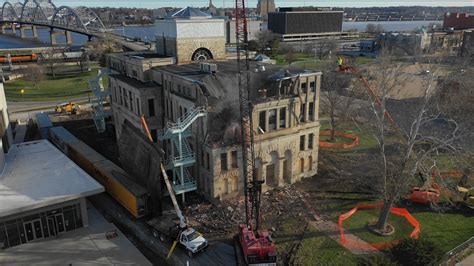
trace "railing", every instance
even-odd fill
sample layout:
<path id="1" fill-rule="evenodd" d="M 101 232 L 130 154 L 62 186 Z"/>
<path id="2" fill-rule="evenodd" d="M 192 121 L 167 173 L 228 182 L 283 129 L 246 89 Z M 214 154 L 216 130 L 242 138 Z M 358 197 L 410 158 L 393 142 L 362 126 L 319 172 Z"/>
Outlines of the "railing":
<path id="1" fill-rule="evenodd" d="M 449 260 L 456 255 L 460 253 L 471 245 L 474 245 L 474 237 L 472 237 L 470 238 L 461 244 L 449 251 L 445 254 L 446 260 L 447 261 Z"/>
<path id="2" fill-rule="evenodd" d="M 204 106 L 202 106 L 189 110 L 183 117 L 178 118 L 178 122 L 169 122 L 168 120 L 167 126 L 168 130 L 170 130 L 174 132 L 180 131 L 181 132 L 188 128 L 191 124 L 193 122 L 199 117 L 204 116 L 206 113 L 206 109 Z"/>

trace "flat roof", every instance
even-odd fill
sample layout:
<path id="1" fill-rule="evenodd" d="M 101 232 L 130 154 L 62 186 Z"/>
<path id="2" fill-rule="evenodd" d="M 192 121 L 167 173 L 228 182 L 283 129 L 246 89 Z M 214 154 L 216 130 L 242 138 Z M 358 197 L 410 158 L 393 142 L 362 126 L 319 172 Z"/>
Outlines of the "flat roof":
<path id="1" fill-rule="evenodd" d="M 96 181 L 48 141 L 46 140 L 39 140 L 13 145 L 6 156 L 5 161 L 5 167 L 0 177 L 0 214 L 0 218 L 18 213 L 43 207 L 58 203 L 85 197 L 103 192 L 105 188 Z"/>
<path id="2" fill-rule="evenodd" d="M 115 225 L 109 222 L 88 202 L 88 226 L 64 233 L 57 237 L 53 237 L 16 246 L 0 251 L 0 264 L 6 264 L 34 265 L 39 263 L 43 265 L 152 265 Z M 106 234 L 116 230 L 117 234 L 115 238 L 107 239 Z"/>

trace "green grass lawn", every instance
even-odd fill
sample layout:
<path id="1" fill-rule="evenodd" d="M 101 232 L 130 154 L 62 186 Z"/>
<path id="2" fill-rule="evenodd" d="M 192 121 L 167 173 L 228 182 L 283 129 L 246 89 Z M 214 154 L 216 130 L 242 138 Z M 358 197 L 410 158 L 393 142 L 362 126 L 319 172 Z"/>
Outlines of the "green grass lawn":
<path id="1" fill-rule="evenodd" d="M 65 99 L 75 97 L 87 96 L 89 90 L 88 85 L 88 81 L 94 78 L 97 74 L 97 69 L 94 69 L 90 72 L 54 77 L 49 75 L 45 75 L 43 80 L 39 84 L 38 88 L 36 88 L 34 83 L 25 81 L 21 79 L 11 81 L 4 84 L 6 97 L 8 101 L 43 101 Z M 104 80 L 104 87 L 108 80 Z M 24 91 L 23 95 L 21 92 L 22 88 Z"/>
<path id="2" fill-rule="evenodd" d="M 362 239 L 370 243 L 390 242 L 396 240 L 400 240 L 409 236 L 409 235 L 414 229 L 408 221 L 403 217 L 396 215 L 391 214 L 389 217 L 389 224 L 395 227 L 395 233 L 389 236 L 380 236 L 373 233 L 368 230 L 367 227 L 368 224 L 373 224 L 378 220 L 379 209 L 374 209 L 370 210 L 360 210 L 358 211 L 348 219 L 344 223 L 345 233 L 352 233 L 356 235 Z"/>
<path id="3" fill-rule="evenodd" d="M 455 210 L 443 213 L 432 210 L 426 205 L 415 204 L 411 206 L 403 206 L 420 222 L 421 228 L 421 237 L 429 239 L 437 243 L 444 252 L 446 252 L 461 244 L 474 235 L 474 210 L 464 207 L 459 210 Z M 391 214 L 389 223 L 395 226 L 396 232 L 393 236 L 385 237 L 378 236 L 368 231 L 366 228 L 367 223 L 376 221 L 378 217 L 378 210 L 362 210 L 357 212 L 349 219 L 344 222 L 344 227 L 347 232 L 351 232 L 363 239 L 369 242 L 373 243 L 403 238 L 403 236 L 408 236 L 413 228 L 405 219 L 399 216 Z M 335 223 L 339 215 L 349 210 L 355 206 L 358 201 L 351 200 L 345 201 L 332 201 L 325 204 L 326 212 Z"/>
<path id="4" fill-rule="evenodd" d="M 302 68 L 311 70 L 320 71 L 326 70 L 326 68 L 333 62 L 330 60 L 314 60 L 314 58 L 311 60 L 295 62 L 294 65 Z"/>
<path id="5" fill-rule="evenodd" d="M 330 238 L 312 226 L 309 225 L 299 248 L 296 253 L 295 265 L 357 265 L 357 257 Z M 293 217 L 293 218 L 285 220 L 282 224 L 280 229 L 274 237 L 277 244 L 277 250 L 281 253 L 288 252 L 301 238 L 301 233 L 303 230 L 305 222 L 303 217 Z"/>
<path id="6" fill-rule="evenodd" d="M 353 148 L 349 149 L 332 149 L 332 151 L 345 153 L 370 149 L 377 148 L 378 144 L 377 140 L 374 135 L 374 128 L 370 127 L 366 124 L 350 122 L 346 122 L 339 125 L 336 129 L 338 131 L 342 131 L 355 134 L 359 136 L 359 145 Z M 320 131 L 325 131 L 330 130 L 330 126 L 328 122 L 322 120 L 321 127 Z M 387 143 L 396 142 L 396 136 L 387 136 L 386 139 Z M 321 139 L 323 140 L 327 137 L 321 136 Z M 352 142 L 349 139 L 348 142 Z"/>
<path id="7" fill-rule="evenodd" d="M 335 142 L 338 143 L 352 143 L 353 140 L 348 138 L 337 136 L 335 136 Z M 320 141 L 322 141 L 329 142 L 331 138 L 331 136 L 320 136 Z"/>

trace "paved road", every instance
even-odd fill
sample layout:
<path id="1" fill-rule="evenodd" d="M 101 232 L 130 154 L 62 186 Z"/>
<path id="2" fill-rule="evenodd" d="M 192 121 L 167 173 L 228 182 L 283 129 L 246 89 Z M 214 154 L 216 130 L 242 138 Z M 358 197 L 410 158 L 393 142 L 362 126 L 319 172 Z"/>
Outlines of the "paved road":
<path id="1" fill-rule="evenodd" d="M 73 102 L 81 102 L 88 101 L 90 97 L 84 96 L 86 97 L 82 97 L 71 99 L 64 99 L 48 101 L 23 102 L 17 102 L 9 101 L 7 102 L 8 108 L 10 113 L 12 113 L 31 110 L 36 109 L 42 109 L 57 106 L 55 105 L 70 101 Z"/>
<path id="2" fill-rule="evenodd" d="M 34 118 L 36 113 L 41 112 L 49 112 L 54 113 L 55 107 L 57 105 L 65 102 L 70 101 L 78 103 L 85 103 L 80 105 L 84 110 L 84 105 L 86 105 L 88 101 L 88 97 L 82 97 L 74 99 L 66 100 L 60 100 L 40 102 L 7 102 L 8 107 L 9 111 L 10 121 L 15 121 L 19 119 L 25 121 Z"/>

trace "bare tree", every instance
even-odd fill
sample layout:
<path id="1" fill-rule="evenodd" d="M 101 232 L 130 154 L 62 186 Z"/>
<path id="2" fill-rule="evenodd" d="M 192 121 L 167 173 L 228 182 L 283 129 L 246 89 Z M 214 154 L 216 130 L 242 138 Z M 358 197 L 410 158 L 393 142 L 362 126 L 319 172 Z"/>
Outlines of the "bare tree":
<path id="1" fill-rule="evenodd" d="M 366 31 L 367 33 L 376 34 L 384 32 L 384 29 L 382 25 L 381 24 L 377 24 L 369 23 L 366 27 Z"/>
<path id="2" fill-rule="evenodd" d="M 290 46 L 284 46 L 280 48 L 282 54 L 284 54 L 284 58 L 285 60 L 288 64 L 289 65 L 297 60 L 295 53 L 292 47 Z"/>
<path id="3" fill-rule="evenodd" d="M 405 73 L 405 65 L 392 61 L 390 57 L 385 54 L 376 64 L 376 69 L 371 73 L 372 87 L 375 94 L 370 97 L 379 99 L 372 99 L 371 108 L 375 123 L 374 136 L 378 142 L 380 173 L 383 184 L 383 204 L 378 221 L 372 228 L 379 232 L 386 232 L 389 211 L 396 201 L 408 192 L 415 176 L 420 173 L 425 176 L 431 176 L 431 168 L 436 167 L 437 159 L 435 155 L 438 150 L 442 149 L 454 152 L 458 150 L 457 143 L 462 132 L 457 122 L 441 112 L 436 103 L 436 91 L 439 81 L 438 77 L 442 75 L 450 79 L 454 78 L 455 73 L 448 73 L 435 64 L 423 66 L 426 74 L 418 77 L 421 81 L 419 97 L 415 99 L 403 100 L 393 100 L 402 88 L 413 81 L 409 77 L 413 75 Z M 395 143 L 387 142 L 388 138 L 396 136 Z"/>
<path id="4" fill-rule="evenodd" d="M 329 116 L 330 132 L 331 132 L 330 141 L 334 142 L 336 129 L 340 126 L 340 124 L 348 120 L 354 100 L 355 92 L 352 88 L 351 83 L 351 79 L 349 74 L 339 73 L 334 71 L 326 71 L 322 77 L 322 82 L 321 89 L 322 87 L 320 102 L 321 100 L 321 109 Z M 335 65 L 332 69 L 336 69 Z"/>
<path id="5" fill-rule="evenodd" d="M 21 72 L 25 81 L 32 82 L 35 86 L 36 89 L 39 90 L 39 86 L 40 82 L 44 79 L 44 69 L 40 66 L 36 64 L 32 64 L 34 65 L 31 65 L 26 68 L 21 68 Z"/>
<path id="6" fill-rule="evenodd" d="M 273 32 L 267 30 L 265 31 L 261 31 L 256 34 L 256 38 L 255 40 L 257 43 L 257 49 L 261 52 L 262 52 L 267 48 L 272 48 L 273 44 L 277 38 L 277 34 L 276 36 Z"/>
<path id="7" fill-rule="evenodd" d="M 315 51 L 315 55 L 321 60 L 332 53 L 332 52 L 336 50 L 337 46 L 336 40 L 333 38 L 328 38 L 316 42 L 314 47 Z"/>

